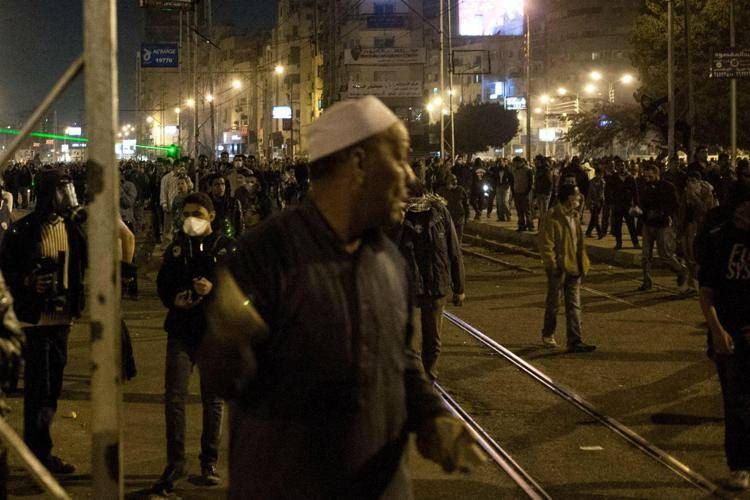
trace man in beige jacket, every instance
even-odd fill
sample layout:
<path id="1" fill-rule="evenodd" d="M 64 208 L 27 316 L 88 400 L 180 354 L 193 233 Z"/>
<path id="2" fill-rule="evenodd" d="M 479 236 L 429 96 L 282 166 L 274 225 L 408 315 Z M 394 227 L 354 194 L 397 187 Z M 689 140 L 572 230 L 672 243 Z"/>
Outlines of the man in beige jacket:
<path id="1" fill-rule="evenodd" d="M 545 346 L 552 348 L 558 346 L 554 336 L 556 327 L 559 299 L 561 291 L 564 297 L 567 331 L 567 351 L 572 352 L 591 352 L 597 348 L 593 345 L 583 343 L 581 335 L 581 312 L 580 289 L 582 277 L 586 275 L 591 266 L 585 249 L 583 232 L 580 223 L 581 196 L 577 186 L 565 184 L 560 187 L 558 193 L 558 203 L 543 220 L 538 236 L 538 244 L 548 278 L 548 286 L 542 340 Z"/>

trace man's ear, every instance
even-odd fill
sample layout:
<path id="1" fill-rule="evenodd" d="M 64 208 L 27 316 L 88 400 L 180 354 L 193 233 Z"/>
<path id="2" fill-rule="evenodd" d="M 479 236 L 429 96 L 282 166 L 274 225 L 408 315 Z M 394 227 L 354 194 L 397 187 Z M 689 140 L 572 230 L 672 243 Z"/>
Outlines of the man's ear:
<path id="1" fill-rule="evenodd" d="M 350 168 L 352 177 L 358 186 L 364 181 L 366 164 L 366 152 L 364 148 L 358 147 L 352 150 L 350 158 L 350 163 L 349 168 Z"/>
<path id="2" fill-rule="evenodd" d="M 213 211 L 209 213 L 209 221 L 212 222 L 215 220 L 216 216 L 216 212 L 214 211 Z"/>

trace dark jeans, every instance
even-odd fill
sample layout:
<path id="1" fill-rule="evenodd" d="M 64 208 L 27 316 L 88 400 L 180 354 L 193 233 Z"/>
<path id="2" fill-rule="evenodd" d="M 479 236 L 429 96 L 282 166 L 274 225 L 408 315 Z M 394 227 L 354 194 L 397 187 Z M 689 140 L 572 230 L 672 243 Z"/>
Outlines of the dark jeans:
<path id="1" fill-rule="evenodd" d="M 168 464 L 181 469 L 185 464 L 185 442 L 186 428 L 185 407 L 188 394 L 189 379 L 193 369 L 192 349 L 179 339 L 169 336 L 167 346 L 165 377 L 165 414 Z M 201 396 L 203 411 L 200 460 L 202 465 L 211 465 L 216 463 L 218 459 L 218 453 L 221 436 L 221 424 L 223 404 L 220 398 L 206 389 L 205 380 L 201 372 Z"/>
<path id="2" fill-rule="evenodd" d="M 601 219 L 602 233 L 606 235 L 609 231 L 612 213 L 613 211 L 613 206 L 606 204 L 602 207 Z"/>
<path id="3" fill-rule="evenodd" d="M 750 351 L 747 346 L 738 346 L 735 353 L 728 356 L 717 355 L 715 360 L 723 397 L 725 420 L 725 452 L 728 466 L 730 470 L 750 470 Z"/>
<path id="4" fill-rule="evenodd" d="M 417 298 L 417 306 L 420 311 L 421 337 L 421 356 L 424 369 L 426 374 L 432 379 L 437 379 L 438 374 L 437 363 L 441 348 L 441 336 L 443 313 L 446 304 L 446 300 L 444 296 L 422 296 Z"/>
<path id="5" fill-rule="evenodd" d="M 679 276 L 687 273 L 687 268 L 680 263 L 675 256 L 674 251 L 676 242 L 673 230 L 669 227 L 659 227 L 644 225 L 643 230 L 642 265 L 644 282 L 651 283 L 651 271 L 653 259 L 653 247 L 656 242 L 659 257 L 673 272 Z"/>
<path id="6" fill-rule="evenodd" d="M 53 446 L 50 429 L 57 407 L 62 387 L 64 369 L 67 361 L 67 344 L 70 328 L 66 325 L 55 325 L 24 328 L 26 340 L 24 382 L 24 440 L 34 454 L 43 462 L 50 457 Z"/>
<path id="7" fill-rule="evenodd" d="M 601 236 L 607 232 L 602 229 L 602 224 L 600 224 L 600 215 L 602 211 L 603 207 L 601 206 L 590 206 L 590 218 L 588 226 L 586 230 L 586 235 L 591 235 L 595 228 L 597 232 L 597 236 Z"/>
<path id="8" fill-rule="evenodd" d="M 163 210 L 161 206 L 157 204 L 152 204 L 152 225 L 153 235 L 156 240 L 160 242 L 164 223 L 164 214 Z"/>
<path id="9" fill-rule="evenodd" d="M 547 274 L 548 286 L 543 330 L 542 335 L 546 337 L 552 337 L 556 331 L 557 317 L 561 292 L 564 298 L 566 321 L 567 345 L 573 345 L 581 342 L 581 311 L 580 290 L 581 280 L 580 276 L 575 276 L 564 273 L 552 272 L 548 270 Z"/>
<path id="10" fill-rule="evenodd" d="M 518 228 L 524 230 L 529 229 L 533 229 L 533 221 L 531 215 L 529 195 L 527 194 L 520 194 L 515 197 L 515 202 L 518 219 Z"/>
<path id="11" fill-rule="evenodd" d="M 627 226 L 632 242 L 634 246 L 638 245 L 638 239 L 634 219 L 629 213 L 629 208 L 623 209 L 615 206 L 612 213 L 612 226 L 611 231 L 616 240 L 618 246 L 622 246 L 622 224 L 624 219 Z"/>
<path id="12" fill-rule="evenodd" d="M 459 243 L 462 243 L 463 234 L 464 226 L 464 221 L 462 220 L 458 221 L 454 219 L 453 221 L 457 237 Z"/>

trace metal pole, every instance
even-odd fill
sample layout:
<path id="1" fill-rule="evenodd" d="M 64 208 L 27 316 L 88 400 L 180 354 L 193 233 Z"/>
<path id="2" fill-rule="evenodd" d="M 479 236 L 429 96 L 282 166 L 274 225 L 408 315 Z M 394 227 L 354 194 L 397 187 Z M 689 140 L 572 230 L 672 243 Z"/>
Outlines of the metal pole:
<path id="1" fill-rule="evenodd" d="M 440 26 L 439 39 L 440 62 L 439 66 L 440 74 L 440 95 L 441 99 L 444 99 L 445 93 L 444 70 L 444 60 L 445 56 L 444 51 L 444 0 L 440 0 L 439 15 Z M 442 103 L 441 105 L 441 109 L 438 110 L 440 117 L 440 158 L 443 162 L 445 158 L 445 116 L 442 111 Z"/>
<path id="2" fill-rule="evenodd" d="M 180 9 L 179 16 L 179 46 L 178 79 L 179 83 L 178 88 L 178 106 L 182 106 L 183 86 L 183 73 L 182 69 L 183 43 L 183 11 Z M 181 147 L 181 114 L 178 113 L 177 120 L 177 130 L 178 132 L 177 145 Z"/>
<path id="3" fill-rule="evenodd" d="M 528 162 L 531 162 L 531 129 L 532 125 L 531 118 L 531 64 L 532 57 L 531 50 L 531 31 L 530 14 L 527 4 L 526 17 L 526 26 L 527 30 L 526 37 L 526 54 L 527 58 L 526 65 L 526 158 Z"/>
<path id="4" fill-rule="evenodd" d="M 691 13 L 690 4 L 690 0 L 685 0 L 684 26 L 685 36 L 685 51 L 688 91 L 688 105 L 687 120 L 689 129 L 687 150 L 691 153 L 694 149 L 695 109 L 694 88 L 694 84 L 692 60 L 692 51 L 690 46 L 691 38 L 691 22 L 690 17 Z"/>
<path id="5" fill-rule="evenodd" d="M 193 17 L 193 25 L 190 26 L 193 34 L 193 40 L 192 53 L 193 59 L 192 92 L 194 106 L 193 107 L 193 137 L 194 161 L 198 162 L 199 151 L 198 108 L 197 83 L 197 73 L 198 61 L 197 57 L 198 53 L 198 46 L 197 33 L 195 27 L 197 26 L 198 16 L 197 17 L 198 8 L 196 2 Z"/>
<path id="6" fill-rule="evenodd" d="M 668 156 L 671 159 L 675 154 L 675 116 L 674 87 L 673 42 L 673 0 L 667 0 L 668 6 L 667 24 L 668 48 L 667 74 L 668 80 Z"/>
<path id="7" fill-rule="evenodd" d="M 0 166 L 5 165 L 12 157 L 25 138 L 31 133 L 36 125 L 51 106 L 83 68 L 84 64 L 84 56 L 79 56 L 68 68 L 42 102 L 34 111 L 22 127 L 19 133 L 7 148 L 0 158 Z"/>
<path id="8" fill-rule="evenodd" d="M 736 79 L 732 78 L 730 82 L 730 151 L 731 164 L 734 165 L 737 157 L 737 90 Z M 736 43 L 734 1 L 735 0 L 730 0 L 729 6 L 730 10 L 730 47 L 734 48 Z"/>
<path id="9" fill-rule="evenodd" d="M 455 162 L 456 153 L 455 146 L 455 129 L 454 116 L 453 101 L 454 89 L 453 74 L 452 51 L 452 12 L 453 6 L 451 5 L 449 0 L 448 7 L 448 43 L 450 62 L 448 67 L 449 75 L 449 91 L 448 95 L 450 116 L 451 142 L 451 152 L 452 158 Z"/>
<path id="10" fill-rule="evenodd" d="M 85 82 L 86 112 L 89 134 L 88 160 L 87 169 L 91 203 L 88 231 L 91 348 L 92 452 L 93 497 L 104 499 L 123 499 L 124 485 L 122 467 L 122 408 L 120 340 L 120 263 L 116 256 L 118 247 L 117 214 L 119 210 L 119 170 L 116 166 L 114 147 L 118 118 L 117 67 L 117 0 L 84 0 L 84 45 L 86 65 Z"/>

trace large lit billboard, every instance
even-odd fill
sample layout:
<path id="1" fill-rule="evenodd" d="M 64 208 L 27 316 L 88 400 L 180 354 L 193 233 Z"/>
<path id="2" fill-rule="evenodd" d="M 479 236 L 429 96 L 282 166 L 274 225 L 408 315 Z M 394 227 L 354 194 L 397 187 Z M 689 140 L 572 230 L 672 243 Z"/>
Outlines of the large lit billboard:
<path id="1" fill-rule="evenodd" d="M 524 0 L 462 0 L 459 4 L 459 35 L 464 36 L 520 36 L 524 34 Z"/>

